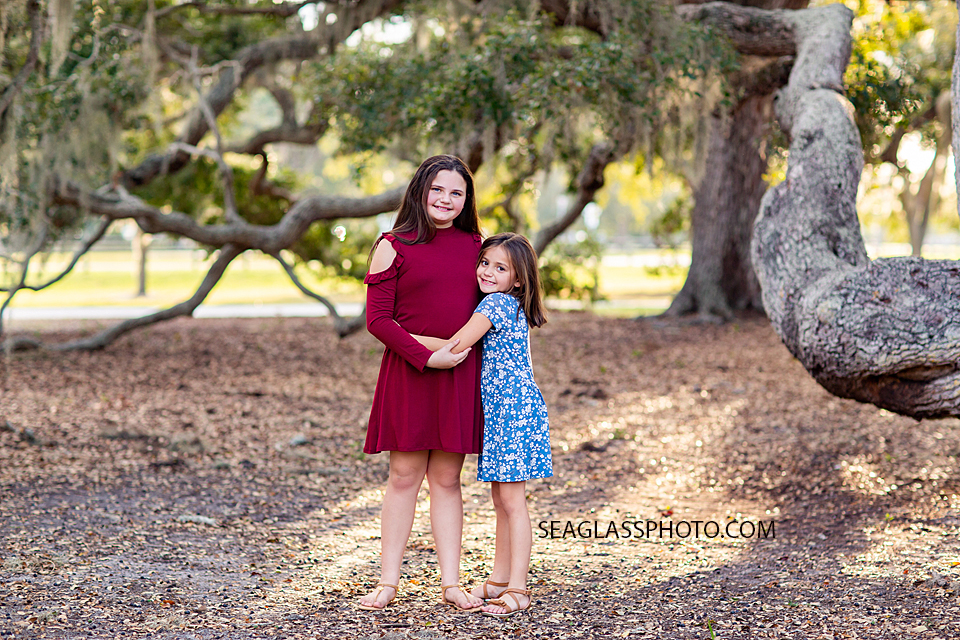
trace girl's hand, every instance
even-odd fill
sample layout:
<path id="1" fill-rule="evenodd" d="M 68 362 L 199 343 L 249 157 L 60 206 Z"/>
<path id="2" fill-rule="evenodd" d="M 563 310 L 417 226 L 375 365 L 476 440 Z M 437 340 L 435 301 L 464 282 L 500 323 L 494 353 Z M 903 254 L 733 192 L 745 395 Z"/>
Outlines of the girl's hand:
<path id="1" fill-rule="evenodd" d="M 466 357 L 470 350 L 469 348 L 457 354 L 453 354 L 452 350 L 460 341 L 455 339 L 439 350 L 434 352 L 426 363 L 427 367 L 439 369 L 447 369 L 452 368 L 461 363 Z"/>

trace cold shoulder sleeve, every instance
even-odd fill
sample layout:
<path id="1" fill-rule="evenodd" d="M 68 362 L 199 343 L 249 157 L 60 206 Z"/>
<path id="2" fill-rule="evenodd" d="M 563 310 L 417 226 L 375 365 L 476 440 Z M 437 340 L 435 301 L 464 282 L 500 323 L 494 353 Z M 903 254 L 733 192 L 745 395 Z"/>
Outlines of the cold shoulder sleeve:
<path id="1" fill-rule="evenodd" d="M 418 342 L 395 321 L 397 282 L 403 260 L 403 245 L 392 236 L 384 235 L 385 240 L 390 241 L 396 251 L 396 255 L 390 266 L 385 270 L 372 274 L 368 273 L 364 280 L 367 285 L 367 298 L 366 321 L 368 331 L 378 339 L 388 348 L 395 352 L 420 371 L 424 370 L 426 364 L 433 352 Z"/>

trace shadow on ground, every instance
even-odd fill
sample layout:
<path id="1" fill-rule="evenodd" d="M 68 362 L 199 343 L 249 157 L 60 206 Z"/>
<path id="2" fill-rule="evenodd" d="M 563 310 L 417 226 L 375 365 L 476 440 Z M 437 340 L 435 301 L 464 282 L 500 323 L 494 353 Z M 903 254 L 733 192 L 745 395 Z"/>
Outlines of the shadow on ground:
<path id="1" fill-rule="evenodd" d="M 960 630 L 960 483 L 960 424 L 955 420 L 918 422 L 830 396 L 811 381 L 762 320 L 745 320 L 722 328 L 555 313 L 533 339 L 536 371 L 550 409 L 556 477 L 529 485 L 534 528 L 533 609 L 502 622 L 439 606 L 438 576 L 423 491 L 398 598 L 385 612 L 360 612 L 353 602 L 377 581 L 380 489 L 386 473 L 386 456 L 365 456 L 359 451 L 382 348 L 367 334 L 338 341 L 323 320 L 176 321 L 131 336 L 103 352 L 91 354 L 16 354 L 3 359 L 0 417 L 0 637 L 35 638 L 370 638 L 601 637 L 662 638 L 955 638 Z M 475 482 L 475 459 L 465 470 L 464 583 L 481 581 L 492 563 L 493 523 L 486 485 Z"/>

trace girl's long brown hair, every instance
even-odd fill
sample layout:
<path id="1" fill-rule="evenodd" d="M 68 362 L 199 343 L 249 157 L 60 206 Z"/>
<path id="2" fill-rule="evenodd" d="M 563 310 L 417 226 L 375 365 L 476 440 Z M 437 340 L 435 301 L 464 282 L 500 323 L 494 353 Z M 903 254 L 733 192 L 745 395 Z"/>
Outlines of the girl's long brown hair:
<path id="1" fill-rule="evenodd" d="M 480 234 L 480 227 L 473 176 L 466 164 L 458 157 L 450 155 L 437 155 L 423 161 L 408 186 L 402 201 L 393 229 L 389 232 L 404 244 L 419 244 L 428 242 L 434 237 L 437 227 L 426 211 L 427 194 L 437 174 L 442 170 L 453 171 L 461 175 L 466 183 L 465 203 L 461 212 L 453 222 L 453 226 L 469 233 Z M 410 233 L 415 237 L 409 238 Z"/>
<path id="2" fill-rule="evenodd" d="M 524 312 L 530 327 L 539 327 L 547 322 L 542 296 L 537 254 L 527 238 L 516 233 L 506 232 L 489 237 L 482 244 L 478 261 L 482 260 L 487 251 L 498 246 L 506 251 L 516 275 L 519 285 L 508 293 L 516 298 Z"/>

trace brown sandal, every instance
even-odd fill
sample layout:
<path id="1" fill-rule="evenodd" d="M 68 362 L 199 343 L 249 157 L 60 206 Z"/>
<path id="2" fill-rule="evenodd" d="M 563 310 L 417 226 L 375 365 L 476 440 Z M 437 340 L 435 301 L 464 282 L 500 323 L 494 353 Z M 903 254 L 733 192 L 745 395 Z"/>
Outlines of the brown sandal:
<path id="1" fill-rule="evenodd" d="M 467 608 L 461 606 L 455 602 L 446 599 L 445 595 L 446 591 L 452 588 L 455 588 L 461 591 L 465 596 L 470 597 L 471 595 L 462 585 L 458 584 L 441 586 L 441 603 L 447 605 L 457 608 L 458 610 L 467 612 L 476 610 L 483 606 L 483 604 Z"/>
<path id="2" fill-rule="evenodd" d="M 482 595 L 475 597 L 479 597 L 485 601 L 487 601 L 500 596 L 493 596 L 489 594 L 487 589 L 488 585 L 495 587 L 508 587 L 509 583 L 507 582 L 498 582 L 487 580 L 481 586 L 482 591 Z"/>
<path id="3" fill-rule="evenodd" d="M 374 591 L 374 602 L 375 602 L 384 588 L 393 588 L 395 591 L 394 599 L 398 592 L 398 585 L 383 583 L 378 583 Z M 394 600 L 392 598 L 384 604 L 383 607 L 378 607 L 369 605 L 357 604 L 358 608 L 362 610 L 373 611 L 382 611 Z"/>
<path id="4" fill-rule="evenodd" d="M 503 596 L 510 595 L 514 602 L 517 608 L 508 611 L 504 613 L 497 613 L 481 611 L 483 615 L 499 618 L 504 618 L 529 609 L 532 604 L 532 600 L 531 591 L 527 589 L 507 588 L 497 599 L 493 599 L 488 602 L 489 604 L 510 609 L 510 605 L 503 600 Z M 513 594 L 519 594 L 528 596 L 529 600 L 526 606 L 521 608 L 518 596 Z"/>

